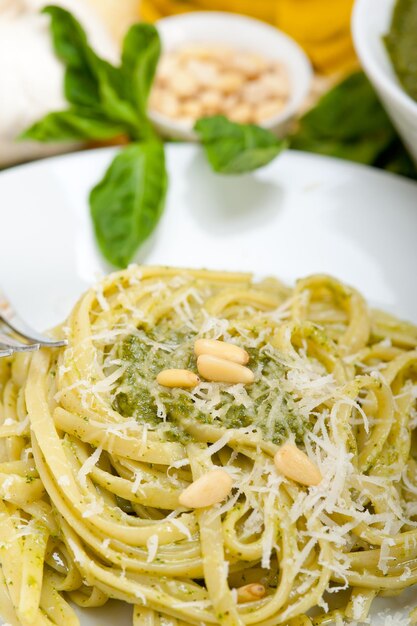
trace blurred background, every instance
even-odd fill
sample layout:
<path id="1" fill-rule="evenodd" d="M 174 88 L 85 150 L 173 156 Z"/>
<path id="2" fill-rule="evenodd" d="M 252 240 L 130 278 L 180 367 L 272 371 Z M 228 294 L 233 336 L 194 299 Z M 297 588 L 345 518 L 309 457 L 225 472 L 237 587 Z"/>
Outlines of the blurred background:
<path id="1" fill-rule="evenodd" d="M 361 54 L 361 37 L 369 42 L 389 25 L 388 14 L 394 6 L 393 0 L 373 0 L 380 17 L 373 15 L 372 0 L 357 0 L 355 13 L 366 15 L 366 26 L 374 30 L 369 34 L 359 34 L 364 25 L 358 24 L 355 46 L 352 34 L 352 15 L 354 0 L 183 0 L 58 0 L 54 3 L 71 11 L 84 27 L 95 50 L 106 59 L 117 64 L 123 37 L 131 24 L 142 21 L 160 24 L 163 42 L 169 49 L 185 43 L 205 42 L 204 27 L 200 36 L 190 37 L 194 28 L 201 28 L 201 22 L 170 22 L 163 18 L 202 11 L 223 11 L 255 18 L 291 38 L 305 54 L 310 69 L 292 57 L 294 50 L 287 52 L 294 66 L 259 69 L 257 76 L 245 75 L 252 84 L 239 87 L 241 95 L 233 93 L 233 80 L 238 86 L 247 69 L 238 67 L 240 60 L 220 78 L 222 85 L 220 92 L 205 85 L 202 76 L 213 72 L 213 57 L 203 59 L 204 50 L 188 52 L 186 72 L 183 59 L 172 55 L 162 60 L 150 101 L 151 119 L 166 138 L 193 139 L 191 123 L 203 115 L 225 114 L 234 121 L 260 124 L 282 135 L 290 133 L 292 148 L 322 153 L 381 167 L 412 178 L 416 177 L 415 167 L 409 156 L 417 129 L 417 108 L 412 117 L 393 111 L 378 75 L 372 76 L 372 58 L 367 68 L 366 50 Z M 62 89 L 64 70 L 54 53 L 49 32 L 49 18 L 39 12 L 48 3 L 41 0 L 0 0 L 0 167 L 55 153 L 103 144 L 89 141 L 45 144 L 15 140 L 25 129 L 49 112 L 66 108 Z M 242 34 L 242 41 L 237 44 L 233 26 L 223 37 L 225 47 L 232 41 L 236 49 L 261 48 L 262 33 Z M 274 50 L 275 43 L 271 41 L 252 64 Z M 384 58 L 382 71 L 390 73 L 391 82 L 399 82 Z M 315 112 L 321 97 L 335 87 L 337 92 L 330 91 L 330 99 Z M 197 75 L 199 94 L 192 93 L 192 71 Z M 368 84 L 367 73 L 378 93 Z M 394 123 L 385 114 L 386 109 Z"/>

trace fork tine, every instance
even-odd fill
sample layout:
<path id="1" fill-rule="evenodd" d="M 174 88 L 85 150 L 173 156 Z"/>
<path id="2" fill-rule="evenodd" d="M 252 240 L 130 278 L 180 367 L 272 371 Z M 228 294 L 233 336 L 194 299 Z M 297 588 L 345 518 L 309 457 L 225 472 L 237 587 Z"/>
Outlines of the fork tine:
<path id="1" fill-rule="evenodd" d="M 34 342 L 43 347 L 49 347 L 53 348 L 62 347 L 67 345 L 67 340 L 54 340 L 36 331 L 28 326 L 16 315 L 14 316 L 13 321 L 6 320 L 0 313 L 0 320 L 5 324 L 15 333 L 21 337 L 31 342 Z"/>
<path id="2" fill-rule="evenodd" d="M 10 303 L 0 289 L 0 321 L 4 323 L 8 328 L 21 337 L 33 343 L 29 345 L 37 345 L 37 348 L 28 348 L 31 349 L 38 349 L 39 346 L 55 348 L 65 346 L 69 343 L 65 340 L 54 340 L 47 336 L 37 332 L 26 324 L 16 313 Z M 8 339 L 5 345 L 10 344 L 10 340 Z"/>
<path id="3" fill-rule="evenodd" d="M 11 353 L 16 352 L 21 352 L 34 351 L 39 350 L 41 344 L 37 343 L 23 343 L 19 342 L 8 336 L 0 333 L 0 350 L 10 351 Z"/>

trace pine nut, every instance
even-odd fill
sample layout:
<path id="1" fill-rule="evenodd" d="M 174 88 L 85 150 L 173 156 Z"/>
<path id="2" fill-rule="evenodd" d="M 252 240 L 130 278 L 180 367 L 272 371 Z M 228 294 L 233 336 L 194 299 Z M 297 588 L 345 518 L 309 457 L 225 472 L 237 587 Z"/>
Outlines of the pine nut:
<path id="1" fill-rule="evenodd" d="M 188 100 L 181 105 L 180 111 L 181 115 L 189 118 L 195 120 L 202 116 L 202 111 L 203 111 L 202 107 L 198 101 L 199 100 Z"/>
<path id="2" fill-rule="evenodd" d="M 238 104 L 235 108 L 230 111 L 229 115 L 229 119 L 234 122 L 241 123 L 248 123 L 252 121 L 254 117 L 253 113 L 253 109 L 250 105 L 243 102 L 243 103 Z"/>
<path id="3" fill-rule="evenodd" d="M 261 104 L 256 108 L 255 121 L 259 123 L 277 115 L 282 111 L 285 106 L 285 101 L 277 99 L 268 101 L 266 101 L 262 104 Z"/>
<path id="4" fill-rule="evenodd" d="M 169 85 L 175 95 L 180 98 L 183 97 L 191 97 L 198 90 L 198 86 L 196 82 L 191 75 L 182 70 L 177 72 L 171 77 L 171 81 Z"/>
<path id="5" fill-rule="evenodd" d="M 257 583 L 251 583 L 237 588 L 237 597 L 238 603 L 243 603 L 255 601 L 260 599 L 264 597 L 266 591 L 264 585 Z"/>
<path id="6" fill-rule="evenodd" d="M 228 360 L 219 358 L 215 356 L 207 354 L 201 354 L 197 360 L 197 368 L 201 376 L 210 381 L 215 382 L 220 382 L 234 384 L 242 383 L 245 384 L 251 384 L 254 380 L 254 373 L 248 368 Z"/>
<path id="7" fill-rule="evenodd" d="M 275 453 L 274 461 L 276 468 L 285 476 L 301 484 L 308 486 L 318 485 L 322 479 L 321 473 L 318 468 L 309 458 L 305 453 L 292 444 L 286 443 Z"/>
<path id="8" fill-rule="evenodd" d="M 232 110 L 239 104 L 239 99 L 234 95 L 229 95 L 231 96 L 224 97 L 222 100 L 222 111 L 228 114 L 226 115 L 229 115 Z"/>
<path id="9" fill-rule="evenodd" d="M 198 376 L 194 372 L 184 369 L 167 369 L 158 373 L 156 380 L 160 385 L 173 388 L 176 387 L 186 388 L 190 388 L 196 386 L 200 381 Z"/>
<path id="10" fill-rule="evenodd" d="M 267 99 L 269 95 L 268 90 L 262 83 L 258 78 L 258 80 L 247 83 L 244 87 L 242 91 L 242 97 L 243 101 L 250 105 L 254 105 L 257 106 L 263 103 Z"/>
<path id="11" fill-rule="evenodd" d="M 234 68 L 235 69 L 242 72 L 247 78 L 251 79 L 255 78 L 261 74 L 266 71 L 267 64 L 266 60 L 256 54 L 250 53 L 241 53 L 233 58 Z"/>
<path id="12" fill-rule="evenodd" d="M 199 97 L 200 102 L 204 107 L 215 108 L 220 107 L 222 100 L 222 96 L 217 92 L 213 90 L 208 90 L 201 93 Z"/>
<path id="13" fill-rule="evenodd" d="M 194 120 L 207 115 L 225 115 L 234 121 L 242 123 L 252 123 L 261 122 L 279 113 L 286 103 L 291 92 L 291 86 L 287 69 L 282 62 L 269 59 L 252 52 L 247 52 L 226 46 L 191 44 L 164 54 L 158 66 L 153 91 L 163 91 L 150 99 L 151 109 L 188 127 Z M 168 99 L 167 94 L 175 99 Z"/>
<path id="14" fill-rule="evenodd" d="M 211 339 L 199 339 L 195 341 L 194 348 L 195 353 L 198 357 L 203 354 L 208 354 L 243 365 L 247 364 L 249 360 L 249 355 L 243 348 L 227 342 Z"/>
<path id="15" fill-rule="evenodd" d="M 170 81 L 172 76 L 180 69 L 180 65 L 176 54 L 171 53 L 167 53 L 162 56 L 160 61 L 158 64 L 158 71 L 155 80 L 156 84 L 159 81 L 164 84 Z"/>
<path id="16" fill-rule="evenodd" d="M 192 483 L 183 491 L 179 497 L 179 503 L 183 506 L 189 508 L 200 508 L 210 506 L 222 501 L 230 494 L 233 484 L 230 475 L 222 469 L 214 469 L 203 475 Z"/>
<path id="17" fill-rule="evenodd" d="M 218 79 L 218 69 L 215 63 L 197 60 L 189 60 L 186 66 L 186 69 L 193 77 L 196 81 L 200 87 L 208 87 L 214 84 Z"/>
<path id="18" fill-rule="evenodd" d="M 241 88 L 244 83 L 244 78 L 242 75 L 235 72 L 231 72 L 220 75 L 216 82 L 215 87 L 220 91 L 226 94 L 231 94 L 229 93 L 235 92 Z"/>
<path id="19" fill-rule="evenodd" d="M 177 98 L 170 92 L 160 88 L 155 88 L 152 92 L 150 100 L 150 103 L 153 108 L 154 109 L 169 117 L 175 118 L 179 112 L 179 103 Z"/>
<path id="20" fill-rule="evenodd" d="M 288 85 L 285 80 L 285 75 L 280 75 L 269 73 L 262 76 L 259 80 L 259 84 L 263 86 L 267 91 L 270 98 L 286 99 L 288 95 L 289 90 Z"/>

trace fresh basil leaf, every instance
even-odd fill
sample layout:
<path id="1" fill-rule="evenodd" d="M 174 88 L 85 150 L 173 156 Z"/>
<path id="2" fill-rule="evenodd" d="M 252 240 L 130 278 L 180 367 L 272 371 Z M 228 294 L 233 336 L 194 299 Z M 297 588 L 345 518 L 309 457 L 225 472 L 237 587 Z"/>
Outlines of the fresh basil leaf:
<path id="1" fill-rule="evenodd" d="M 392 137 L 391 133 L 383 133 L 378 135 L 362 137 L 354 140 L 346 140 L 342 141 L 322 136 L 315 136 L 306 132 L 300 132 L 291 138 L 291 148 L 295 150 L 300 150 L 352 161 L 364 164 L 373 164 L 383 150 L 388 148 L 392 141 Z"/>
<path id="2" fill-rule="evenodd" d="M 69 109 L 64 111 L 50 113 L 21 134 L 19 139 L 36 141 L 46 143 L 73 140 L 104 140 L 113 138 L 123 133 L 124 129 L 123 125 L 109 122 L 107 119 L 100 119 L 93 115 L 88 111 L 83 111 L 79 109 Z"/>
<path id="3" fill-rule="evenodd" d="M 68 102 L 74 105 L 84 107 L 88 107 L 93 109 L 99 106 L 100 96 L 97 83 L 91 80 L 90 76 L 86 73 L 84 69 L 76 68 L 67 68 L 64 79 L 64 94 Z"/>
<path id="4" fill-rule="evenodd" d="M 146 133 L 142 131 L 144 121 L 126 97 L 126 81 L 119 68 L 116 68 L 106 61 L 97 58 L 95 62 L 96 71 L 99 81 L 101 108 L 102 113 L 111 120 L 123 122 L 127 127 L 129 135 L 134 139 L 143 138 Z"/>
<path id="5" fill-rule="evenodd" d="M 392 125 L 373 88 L 363 72 L 355 72 L 334 87 L 321 98 L 316 106 L 304 115 L 299 125 L 302 131 L 307 130 L 309 134 L 318 137 L 325 137 L 335 140 L 351 140 L 356 138 L 376 134 L 383 134 L 386 129 L 392 134 Z"/>
<path id="6" fill-rule="evenodd" d="M 239 174 L 255 170 L 269 163 L 285 148 L 286 142 L 277 138 L 273 133 L 254 125 L 243 125 L 234 123 L 222 116 L 214 116 L 198 120 L 194 128 L 200 138 L 208 159 L 214 171 L 224 174 Z"/>
<path id="7" fill-rule="evenodd" d="M 114 159 L 101 182 L 90 193 L 90 206 L 97 242 L 104 257 L 112 264 L 119 267 L 125 267 L 131 261 L 139 247 L 149 236 L 156 226 L 163 211 L 168 179 L 166 170 L 163 144 L 158 141 L 140 143 L 132 143 L 121 151 Z"/>
<path id="8" fill-rule="evenodd" d="M 417 169 L 413 161 L 408 153 L 405 149 L 399 137 L 392 142 L 387 150 L 379 156 L 374 165 L 387 171 L 410 178 L 417 181 Z"/>
<path id="9" fill-rule="evenodd" d="M 137 112 L 125 96 L 126 85 L 122 72 L 105 60 L 100 58 L 89 45 L 85 32 L 77 20 L 68 11 L 57 6 L 48 6 L 42 11 L 51 16 L 51 30 L 55 52 L 60 60 L 65 64 L 66 68 L 64 83 L 65 98 L 72 104 L 78 107 L 88 107 L 100 118 L 108 118 L 111 123 L 123 123 L 125 132 L 134 137 L 138 135 L 139 122 Z"/>
<path id="10" fill-rule="evenodd" d="M 124 38 L 122 56 L 122 67 L 128 87 L 128 97 L 142 117 L 147 119 L 147 103 L 161 51 L 161 42 L 157 31 L 154 26 L 147 24 L 135 24 L 130 29 Z"/>
<path id="11" fill-rule="evenodd" d="M 70 12 L 59 6 L 53 5 L 48 5 L 42 9 L 42 13 L 49 15 L 51 19 L 51 26 L 50 26 L 53 42 L 55 52 L 67 67 L 78 68 L 84 67 L 86 63 L 88 55 L 88 42 L 85 32 L 79 23 Z"/>
<path id="12" fill-rule="evenodd" d="M 336 157 L 395 171 L 411 177 L 416 177 L 415 169 L 406 150 L 366 76 L 360 71 L 349 76 L 321 98 L 316 106 L 303 116 L 299 122 L 297 131 L 290 137 L 290 148 Z"/>
<path id="13" fill-rule="evenodd" d="M 113 111 L 117 112 L 117 119 L 123 119 L 129 124 L 136 127 L 133 137 L 139 139 L 143 138 L 148 140 L 156 136 L 147 114 L 147 104 L 161 50 L 160 38 L 155 27 L 149 24 L 141 23 L 132 26 L 127 33 L 123 42 L 122 58 L 121 67 L 115 68 L 101 59 L 97 65 L 97 70 L 101 78 L 103 99 L 107 114 L 111 116 Z M 130 112 L 134 112 L 133 118 Z"/>
<path id="14" fill-rule="evenodd" d="M 50 27 L 54 49 L 56 54 L 66 67 L 66 72 L 64 85 L 66 98 L 72 104 L 84 106 L 99 106 L 100 99 L 99 81 L 94 67 L 97 57 L 90 47 L 84 30 L 72 14 L 59 6 L 49 5 L 41 11 L 51 17 Z"/>
<path id="15" fill-rule="evenodd" d="M 65 96 L 70 103 L 79 106 L 92 108 L 100 116 L 125 125 L 125 132 L 135 139 L 155 137 L 155 134 L 147 116 L 147 102 L 160 52 L 160 41 L 156 28 L 147 24 L 138 24 L 131 27 L 124 40 L 121 67 L 116 67 L 99 57 L 89 45 L 87 37 L 79 22 L 67 11 L 57 6 L 48 6 L 43 11 L 51 16 L 51 30 L 56 54 L 66 66 L 65 81 Z"/>

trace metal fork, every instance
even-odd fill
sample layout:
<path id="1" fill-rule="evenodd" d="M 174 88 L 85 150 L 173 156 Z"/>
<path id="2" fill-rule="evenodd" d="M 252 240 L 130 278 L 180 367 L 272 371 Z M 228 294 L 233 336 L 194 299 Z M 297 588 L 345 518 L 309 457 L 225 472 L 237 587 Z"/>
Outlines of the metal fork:
<path id="1" fill-rule="evenodd" d="M 11 356 L 14 352 L 35 351 L 43 347 L 57 348 L 67 345 L 67 340 L 54 340 L 44 335 L 39 333 L 27 325 L 17 314 L 0 288 L 0 357 Z"/>

